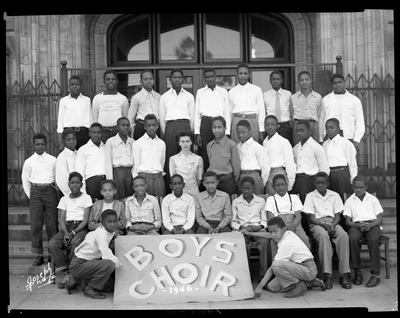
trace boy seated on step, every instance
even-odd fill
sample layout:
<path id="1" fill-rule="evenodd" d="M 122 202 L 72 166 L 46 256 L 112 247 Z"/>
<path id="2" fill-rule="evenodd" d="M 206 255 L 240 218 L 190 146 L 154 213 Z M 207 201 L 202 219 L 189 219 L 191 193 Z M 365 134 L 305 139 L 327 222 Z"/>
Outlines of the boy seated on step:
<path id="1" fill-rule="evenodd" d="M 88 233 L 85 239 L 75 250 L 75 257 L 71 260 L 70 267 L 70 272 L 74 279 L 86 281 L 87 285 L 83 290 L 84 296 L 96 299 L 102 299 L 107 297 L 101 291 L 113 291 L 113 284 L 110 283 L 110 277 L 116 268 L 120 268 L 121 264 L 116 256 L 114 255 L 108 245 L 112 239 L 117 228 L 117 214 L 114 210 L 108 209 L 101 213 L 101 225 L 95 230 Z M 69 294 L 73 286 L 69 287 L 69 284 L 65 285 Z"/>
<path id="2" fill-rule="evenodd" d="M 376 287 L 380 282 L 380 242 L 381 230 L 380 226 L 383 221 L 383 209 L 378 199 L 374 196 L 366 191 L 367 187 L 364 176 L 356 176 L 352 181 L 354 193 L 345 201 L 343 216 L 344 214 L 348 228 L 350 247 L 350 256 L 352 261 L 352 265 L 355 272 L 354 285 L 360 285 L 364 282 L 361 270 L 361 262 L 360 251 L 362 238 L 366 239 L 371 262 L 371 275 L 370 280 L 366 283 L 366 287 Z"/>
<path id="3" fill-rule="evenodd" d="M 309 239 L 304 230 L 301 224 L 301 211 L 303 207 L 299 197 L 297 195 L 288 193 L 288 183 L 285 175 L 279 174 L 274 176 L 273 181 L 273 186 L 276 192 L 276 194 L 267 198 L 265 209 L 267 213 L 267 220 L 277 216 L 281 217 L 284 221 L 288 230 L 293 232 L 303 241 L 306 246 L 310 249 Z M 271 240 L 271 248 L 272 258 L 276 254 L 277 246 L 275 242 Z"/>

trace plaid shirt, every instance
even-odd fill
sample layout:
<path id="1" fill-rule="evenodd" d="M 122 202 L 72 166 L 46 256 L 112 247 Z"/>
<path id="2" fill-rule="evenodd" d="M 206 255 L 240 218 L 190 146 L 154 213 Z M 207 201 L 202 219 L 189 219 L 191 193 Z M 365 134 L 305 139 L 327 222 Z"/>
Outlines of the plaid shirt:
<path id="1" fill-rule="evenodd" d="M 126 199 L 125 205 L 126 227 L 132 226 L 133 223 L 138 222 L 146 222 L 154 224 L 156 229 L 160 229 L 162 222 L 162 218 L 159 203 L 156 197 L 146 194 L 141 206 L 138 202 L 134 194 Z"/>

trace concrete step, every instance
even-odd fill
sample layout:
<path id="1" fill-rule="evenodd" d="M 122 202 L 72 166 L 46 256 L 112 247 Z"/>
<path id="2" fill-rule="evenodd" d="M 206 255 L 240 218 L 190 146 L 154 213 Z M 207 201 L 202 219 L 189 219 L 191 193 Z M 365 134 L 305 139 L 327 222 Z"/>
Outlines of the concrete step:
<path id="1" fill-rule="evenodd" d="M 25 258 L 34 259 L 35 255 L 31 253 L 31 242 L 29 241 L 9 241 L 9 258 Z M 45 258 L 49 255 L 48 250 L 48 242 L 44 240 L 43 245 L 43 254 Z"/>
<path id="2" fill-rule="evenodd" d="M 33 259 L 25 259 L 13 258 L 15 259 L 10 258 L 9 261 L 9 275 L 39 275 L 44 272 L 45 268 L 47 271 L 50 266 L 47 262 L 47 258 L 45 258 L 45 263 L 39 266 L 34 266 L 32 265 L 33 261 Z"/>
<path id="3" fill-rule="evenodd" d="M 9 240 L 12 241 L 30 241 L 31 239 L 31 229 L 29 224 L 24 224 L 22 225 L 9 225 L 8 228 Z M 45 225 L 43 227 L 43 240 L 47 240 L 47 233 Z"/>

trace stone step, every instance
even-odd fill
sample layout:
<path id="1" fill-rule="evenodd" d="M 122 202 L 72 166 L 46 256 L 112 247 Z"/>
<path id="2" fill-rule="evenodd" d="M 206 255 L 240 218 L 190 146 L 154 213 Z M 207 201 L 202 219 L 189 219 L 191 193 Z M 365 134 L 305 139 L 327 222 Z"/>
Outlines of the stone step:
<path id="1" fill-rule="evenodd" d="M 9 225 L 8 228 L 8 236 L 10 241 L 30 241 L 31 239 L 31 230 L 30 225 L 22 224 L 24 225 Z M 45 225 L 43 227 L 43 240 L 47 242 L 47 233 Z"/>
<path id="2" fill-rule="evenodd" d="M 29 241 L 9 241 L 9 258 L 22 258 L 33 259 L 37 256 L 31 253 L 31 242 Z M 44 240 L 43 245 L 43 254 L 46 259 L 49 254 L 48 251 L 48 242 Z"/>
<path id="3" fill-rule="evenodd" d="M 39 266 L 34 266 L 32 265 L 33 261 L 33 259 L 29 259 L 25 258 L 25 259 L 14 258 L 14 259 L 10 258 L 9 261 L 9 275 L 28 275 L 26 276 L 35 275 L 39 275 L 45 271 L 43 270 L 48 270 L 50 267 L 49 263 L 47 263 L 47 258 L 45 258 L 45 263 Z"/>

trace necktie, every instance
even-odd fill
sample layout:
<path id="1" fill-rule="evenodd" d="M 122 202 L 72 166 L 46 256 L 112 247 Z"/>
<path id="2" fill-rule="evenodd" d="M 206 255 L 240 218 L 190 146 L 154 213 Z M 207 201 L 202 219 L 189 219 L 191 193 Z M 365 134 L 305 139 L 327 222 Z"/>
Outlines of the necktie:
<path id="1" fill-rule="evenodd" d="M 280 93 L 276 92 L 275 110 L 275 115 L 277 118 L 279 123 L 280 121 L 281 123 L 281 114 L 280 99 L 279 94 Z"/>

